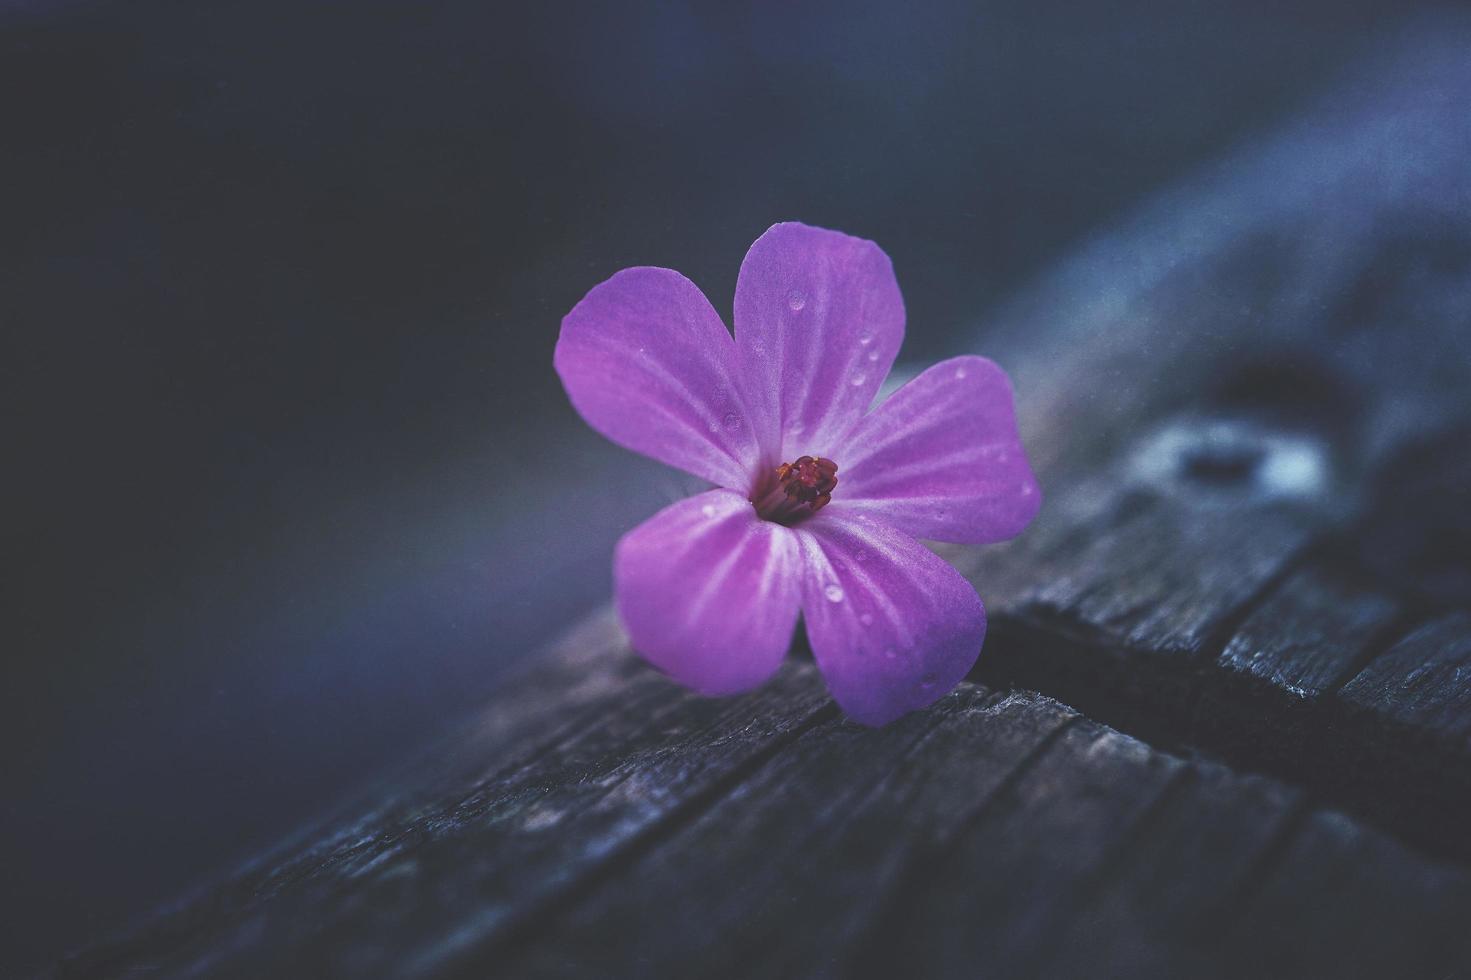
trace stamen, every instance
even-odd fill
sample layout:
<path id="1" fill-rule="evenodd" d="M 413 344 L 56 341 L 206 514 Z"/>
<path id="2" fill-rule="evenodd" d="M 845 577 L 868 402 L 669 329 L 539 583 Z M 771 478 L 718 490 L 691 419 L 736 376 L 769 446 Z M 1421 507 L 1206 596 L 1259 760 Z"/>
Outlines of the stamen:
<path id="1" fill-rule="evenodd" d="M 819 510 L 831 500 L 831 495 L 837 484 L 837 465 L 829 459 L 804 455 L 792 462 L 779 465 L 752 497 L 759 515 L 765 519 L 785 524 L 795 523 Z"/>

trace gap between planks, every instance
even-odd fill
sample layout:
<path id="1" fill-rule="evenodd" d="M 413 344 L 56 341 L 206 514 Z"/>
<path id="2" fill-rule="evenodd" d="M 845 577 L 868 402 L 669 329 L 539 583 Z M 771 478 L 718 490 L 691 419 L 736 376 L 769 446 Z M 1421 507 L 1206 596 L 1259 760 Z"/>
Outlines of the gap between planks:
<path id="1" fill-rule="evenodd" d="M 1232 683 L 1219 663 L 1241 626 L 1297 572 L 1324 554 L 1327 538 L 1311 541 L 1289 558 L 1251 596 L 1226 613 L 1197 653 L 1181 659 L 1176 668 L 1185 687 L 1179 709 L 1160 711 L 1161 705 L 1111 689 L 1107 683 L 1061 682 L 1055 673 L 1025 675 L 1019 684 L 1009 669 L 1027 658 L 1026 650 L 1048 647 L 1070 651 L 1059 659 L 1075 665 L 1092 656 L 1109 657 L 1128 671 L 1141 666 L 1128 653 L 1127 645 L 1082 635 L 1074 636 L 1056 625 L 1013 615 L 999 614 L 993 622 L 993 634 L 1001 634 L 1003 643 L 1022 652 L 1001 666 L 982 657 L 971 679 L 996 689 L 1028 689 L 1053 699 L 1160 752 L 1219 763 L 1237 772 L 1259 772 L 1364 821 L 1431 859 L 1471 867 L 1471 843 L 1411 826 L 1383 806 L 1375 806 L 1372 786 L 1365 795 L 1352 791 L 1353 784 L 1324 760 L 1303 757 L 1295 745 L 1275 754 L 1252 750 L 1250 742 L 1214 733 L 1201 723 L 1200 704 L 1212 686 Z M 1292 705 L 1312 715 L 1307 724 L 1319 724 L 1338 707 L 1336 697 L 1346 684 L 1429 618 L 1427 610 L 1411 605 L 1396 615 L 1311 705 Z M 1239 724 L 1247 724 L 1244 710 L 1237 713 Z M 1148 666 L 1158 673 L 1165 665 L 1151 662 Z"/>

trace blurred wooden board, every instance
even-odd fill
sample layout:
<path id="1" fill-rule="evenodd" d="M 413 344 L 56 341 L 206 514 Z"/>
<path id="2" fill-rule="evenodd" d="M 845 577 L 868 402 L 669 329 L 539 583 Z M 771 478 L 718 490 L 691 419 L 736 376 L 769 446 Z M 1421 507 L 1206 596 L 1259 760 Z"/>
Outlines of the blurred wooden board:
<path id="1" fill-rule="evenodd" d="M 801 651 L 770 686 L 746 697 L 716 702 L 688 696 L 636 661 L 607 613 L 585 623 L 526 670 L 451 745 L 386 782 L 366 805 L 128 935 L 67 960 L 62 976 L 434 976 L 1451 976 L 1471 961 L 1471 615 L 1471 126 L 1471 58 L 1450 42 L 1346 87 L 1277 139 L 1175 189 L 997 314 L 980 349 L 1014 372 L 1024 428 L 1049 499 L 1036 526 L 1014 543 L 986 550 L 942 549 L 974 581 L 992 613 L 992 632 L 973 679 L 931 709 L 874 732 L 842 720 Z"/>
<path id="2" fill-rule="evenodd" d="M 602 637 L 585 631 L 568 650 L 596 648 L 604 659 L 583 691 L 599 690 L 558 723 L 529 710 L 505 736 L 524 749 L 497 772 L 482 771 L 474 751 L 413 774 L 425 784 L 280 859 L 267 862 L 120 943 L 95 950 L 66 964 L 66 976 L 160 975 L 834 976 L 891 974 L 1001 976 L 1129 973 L 1140 965 L 1174 976 L 1353 975 L 1362 964 L 1401 964 L 1411 976 L 1443 974 L 1471 957 L 1471 936 L 1461 927 L 1471 902 L 1471 874 L 1437 863 L 1275 781 L 1153 750 L 1043 695 L 964 685 L 933 708 L 880 731 L 856 727 L 834 711 L 810 662 L 791 663 L 771 686 L 741 699 L 713 701 L 684 694 L 638 665 L 604 620 Z M 590 668 L 581 655 L 565 655 L 523 677 L 521 695 L 533 702 Z"/>
<path id="3" fill-rule="evenodd" d="M 1438 643 L 1404 645 L 1417 629 L 1471 603 L 1471 177 L 1471 128 L 1455 122 L 1457 97 L 1426 99 L 1424 91 L 1471 93 L 1466 58 L 1450 54 L 1388 69 L 1340 99 L 1266 149 L 1237 158 L 1144 211 L 1125 235 L 1096 244 L 1005 311 L 993 351 L 1017 376 L 1028 445 L 1040 448 L 1042 482 L 1050 496 L 1037 525 L 1016 542 L 981 552 L 951 551 L 986 597 L 996 628 L 977 677 L 1046 691 L 1095 717 L 1159 741 L 1197 746 L 1236 765 L 1290 778 L 1444 856 L 1471 859 L 1471 748 L 1463 724 L 1471 671 L 1455 669 L 1458 619 L 1442 627 Z M 1411 161 L 1386 163 L 1386 148 L 1401 141 L 1418 148 Z M 1402 691 L 1412 675 L 1424 687 L 1409 710 Z M 1421 658 L 1448 666 L 1416 675 Z"/>

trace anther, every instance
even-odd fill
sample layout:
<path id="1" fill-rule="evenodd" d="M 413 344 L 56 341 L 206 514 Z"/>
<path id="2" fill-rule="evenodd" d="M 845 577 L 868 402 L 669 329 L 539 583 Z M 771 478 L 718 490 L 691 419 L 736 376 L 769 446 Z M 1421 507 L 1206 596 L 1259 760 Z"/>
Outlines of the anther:
<path id="1" fill-rule="evenodd" d="M 804 455 L 791 463 L 785 463 L 777 468 L 777 480 L 788 499 L 811 505 L 813 511 L 817 510 L 830 501 L 832 491 L 837 485 L 836 473 L 837 465 L 829 459 Z"/>
<path id="2" fill-rule="evenodd" d="M 785 524 L 794 523 L 819 510 L 828 503 L 837 484 L 837 465 L 827 458 L 804 455 L 789 463 L 780 464 L 753 499 L 758 512 L 763 518 Z"/>

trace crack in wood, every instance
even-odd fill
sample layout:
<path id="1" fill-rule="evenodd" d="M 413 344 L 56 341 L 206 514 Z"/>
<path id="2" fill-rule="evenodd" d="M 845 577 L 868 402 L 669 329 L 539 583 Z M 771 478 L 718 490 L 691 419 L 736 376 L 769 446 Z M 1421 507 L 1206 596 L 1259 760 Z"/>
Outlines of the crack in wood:
<path id="1" fill-rule="evenodd" d="M 510 959 L 535 942 L 538 930 L 548 928 L 561 912 L 620 871 L 630 867 L 661 841 L 693 822 L 738 789 L 787 747 L 824 723 L 835 721 L 841 716 L 835 705 L 828 703 L 810 712 L 804 719 L 747 760 L 613 850 L 604 859 L 586 870 L 560 891 L 519 907 L 514 918 L 504 927 L 453 949 L 434 948 L 429 956 L 416 960 L 411 969 L 414 974 L 455 970 L 478 961 Z"/>
<path id="2" fill-rule="evenodd" d="M 1362 651 L 1346 663 L 1340 673 L 1330 681 L 1327 688 L 1329 696 L 1337 696 L 1347 684 L 1427 619 L 1423 610 L 1405 610 L 1381 627 L 1367 643 Z"/>
<path id="3" fill-rule="evenodd" d="M 1064 909 L 1057 918 L 1065 929 L 1081 914 L 1086 907 L 1104 893 L 1119 872 L 1130 859 L 1132 853 L 1145 838 L 1168 814 L 1172 805 L 1184 795 L 1198 778 L 1197 770 L 1189 763 L 1181 762 L 1178 768 L 1154 798 L 1100 863 L 1091 872 L 1073 894 L 1059 905 Z M 1024 976 L 1043 978 L 1048 975 L 1048 968 L 1061 952 L 1056 944 L 1039 950 Z"/>
<path id="4" fill-rule="evenodd" d="M 1281 818 L 1271 836 L 1257 854 L 1235 888 L 1224 897 L 1216 914 L 1211 920 L 1211 933 L 1199 937 L 1206 942 L 1221 940 L 1243 914 L 1254 896 L 1261 891 L 1269 877 L 1276 872 L 1281 858 L 1304 828 L 1314 808 L 1306 793 L 1299 793 Z"/>
<path id="5" fill-rule="evenodd" d="M 960 820 L 944 840 L 917 846 L 881 900 L 877 903 L 858 934 L 869 937 L 854 944 L 852 954 L 845 967 L 837 971 L 838 976 L 867 976 L 873 972 L 872 962 L 881 961 L 890 953 L 886 946 L 887 924 L 901 915 L 909 896 L 923 889 L 934 868 L 945 861 L 951 844 L 980 822 L 993 807 L 998 806 L 1061 740 L 1070 729 L 1084 720 L 1079 714 L 1061 720 L 1024 754 L 977 806 Z"/>

